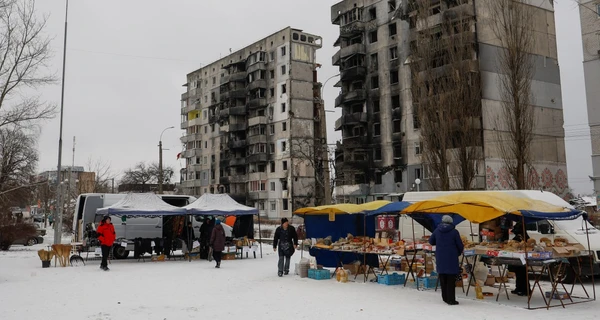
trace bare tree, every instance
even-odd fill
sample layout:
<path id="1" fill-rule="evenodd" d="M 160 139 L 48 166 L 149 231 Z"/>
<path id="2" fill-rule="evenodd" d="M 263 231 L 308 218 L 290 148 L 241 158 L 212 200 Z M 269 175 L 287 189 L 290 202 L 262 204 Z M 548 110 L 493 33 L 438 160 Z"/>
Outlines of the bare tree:
<path id="1" fill-rule="evenodd" d="M 293 173 L 295 176 L 299 174 L 298 166 L 307 165 L 314 170 L 314 184 L 309 184 L 302 187 L 306 190 L 310 190 L 308 198 L 314 198 L 314 205 L 319 206 L 331 201 L 332 190 L 330 169 L 333 160 L 330 156 L 330 151 L 326 143 L 322 139 L 308 138 L 295 138 L 291 140 L 291 157 L 297 159 Z M 326 189 L 329 193 L 329 197 L 325 196 Z"/>
<path id="2" fill-rule="evenodd" d="M 50 38 L 43 34 L 47 21 L 45 17 L 40 19 L 35 9 L 35 0 L 5 0 L 0 2 L 0 128 L 9 125 L 28 126 L 32 121 L 53 118 L 55 106 L 42 101 L 30 92 L 25 96 L 22 90 L 31 89 L 35 90 L 40 87 L 54 82 L 55 78 L 46 71 L 47 64 L 51 57 Z"/>
<path id="3" fill-rule="evenodd" d="M 504 50 L 500 50 L 498 57 L 498 65 L 501 75 L 499 81 L 499 89 L 502 100 L 502 111 L 497 120 L 497 127 L 498 147 L 505 165 L 512 177 L 516 188 L 527 189 L 527 171 L 531 164 L 531 144 L 534 133 L 534 115 L 531 98 L 531 84 L 534 71 L 534 65 L 531 55 L 534 45 L 533 22 L 533 11 L 531 7 L 513 0 L 493 0 L 491 6 L 491 27 Z"/>
<path id="4" fill-rule="evenodd" d="M 27 205 L 32 198 L 32 187 L 34 184 L 33 178 L 38 159 L 38 154 L 36 148 L 36 139 L 34 135 L 25 131 L 25 129 L 14 126 L 0 128 L 0 207 L 6 208 L 11 206 L 20 205 Z"/>
<path id="5" fill-rule="evenodd" d="M 107 193 L 111 192 L 112 187 L 111 183 L 114 176 L 111 169 L 111 165 L 108 161 L 103 161 L 101 158 L 95 159 L 90 156 L 87 161 L 86 167 L 87 171 L 95 173 L 95 179 L 92 188 L 91 193 Z"/>
<path id="6" fill-rule="evenodd" d="M 126 170 L 121 180 L 121 184 L 136 184 L 140 185 L 153 184 L 158 183 L 159 171 L 157 163 L 153 163 L 149 165 L 144 162 L 140 162 L 132 168 Z M 167 166 L 163 166 L 163 175 L 164 179 L 163 183 L 169 184 L 170 183 L 174 173 L 174 168 Z"/>
<path id="7" fill-rule="evenodd" d="M 412 76 L 411 90 L 414 110 L 420 124 L 423 162 L 428 172 L 428 180 L 433 190 L 471 189 L 477 172 L 478 163 L 482 158 L 481 135 L 481 96 L 480 81 L 475 52 L 476 43 L 472 32 L 475 22 L 473 14 L 463 6 L 469 2 L 464 0 L 442 2 L 427 0 L 415 0 L 409 2 L 404 19 L 408 19 L 412 32 L 410 67 Z M 441 22 L 432 23 L 432 15 L 441 13 Z M 453 183 L 452 176 L 458 176 L 457 183 Z"/>

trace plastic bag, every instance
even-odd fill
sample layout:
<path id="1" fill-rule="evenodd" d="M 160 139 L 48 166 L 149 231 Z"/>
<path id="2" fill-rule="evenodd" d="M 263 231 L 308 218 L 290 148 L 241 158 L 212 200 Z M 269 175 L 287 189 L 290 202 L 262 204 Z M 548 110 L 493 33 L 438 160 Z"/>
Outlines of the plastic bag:
<path id="1" fill-rule="evenodd" d="M 311 256 L 309 259 L 310 270 L 311 269 L 317 269 L 317 263 L 316 258 Z"/>

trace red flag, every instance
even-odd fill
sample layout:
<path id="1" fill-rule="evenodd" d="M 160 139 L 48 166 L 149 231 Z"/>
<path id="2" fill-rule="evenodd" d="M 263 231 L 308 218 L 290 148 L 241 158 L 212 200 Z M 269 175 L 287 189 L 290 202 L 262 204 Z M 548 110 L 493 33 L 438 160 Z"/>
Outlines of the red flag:
<path id="1" fill-rule="evenodd" d="M 181 152 L 177 154 L 177 160 L 179 160 L 181 156 Z"/>

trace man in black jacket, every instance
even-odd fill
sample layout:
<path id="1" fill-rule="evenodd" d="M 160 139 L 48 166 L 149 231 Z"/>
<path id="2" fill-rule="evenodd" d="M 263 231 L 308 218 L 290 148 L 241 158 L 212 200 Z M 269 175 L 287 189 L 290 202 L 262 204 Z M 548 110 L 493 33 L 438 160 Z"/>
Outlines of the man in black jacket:
<path id="1" fill-rule="evenodd" d="M 274 251 L 277 251 L 277 247 L 279 247 L 278 256 L 279 254 L 278 269 L 278 275 L 280 278 L 283 274 L 288 275 L 289 273 L 290 261 L 291 257 L 294 253 L 298 245 L 298 237 L 295 228 L 292 226 L 290 226 L 287 218 L 281 218 L 281 225 L 276 229 L 274 237 L 273 246 Z"/>
<path id="2" fill-rule="evenodd" d="M 512 290 L 511 293 L 521 296 L 527 296 L 531 290 L 530 290 L 528 281 L 527 280 L 527 271 L 526 266 L 510 266 L 508 270 L 514 272 L 516 277 L 515 282 L 515 290 Z M 524 232 L 523 228 L 523 224 L 521 222 L 517 222 L 513 227 L 512 232 L 515 236 L 514 236 L 513 240 L 520 242 L 529 240 L 529 237 L 526 231 Z"/>
<path id="3" fill-rule="evenodd" d="M 212 222 L 207 216 L 200 228 L 200 258 L 203 259 L 208 259 L 209 251 L 209 243 L 212 232 L 213 227 Z"/>

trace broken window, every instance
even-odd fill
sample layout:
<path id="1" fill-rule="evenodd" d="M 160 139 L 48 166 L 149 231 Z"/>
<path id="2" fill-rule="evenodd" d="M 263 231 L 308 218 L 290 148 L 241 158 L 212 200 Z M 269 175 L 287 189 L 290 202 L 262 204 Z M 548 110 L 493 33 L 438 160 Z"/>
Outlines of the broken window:
<path id="1" fill-rule="evenodd" d="M 416 114 L 413 114 L 413 128 L 416 130 L 420 128 L 420 123 L 419 119 L 418 114 L 414 113 Z"/>
<path id="2" fill-rule="evenodd" d="M 402 182 L 402 170 L 395 170 L 394 173 L 394 179 L 396 183 L 401 182 Z"/>
<path id="3" fill-rule="evenodd" d="M 373 100 L 373 113 L 379 113 L 380 111 L 380 101 L 378 100 Z"/>
<path id="4" fill-rule="evenodd" d="M 286 112 L 286 103 L 281 103 L 281 112 L 284 113 Z"/>
<path id="5" fill-rule="evenodd" d="M 396 9 L 396 0 L 389 0 L 388 3 L 388 8 L 389 12 L 395 11 Z"/>
<path id="6" fill-rule="evenodd" d="M 421 155 L 422 151 L 422 143 L 418 142 L 414 142 L 414 147 L 415 155 Z"/>
<path id="7" fill-rule="evenodd" d="M 393 157 L 396 158 L 401 158 L 402 154 L 401 145 L 394 145 L 393 150 Z"/>
<path id="8" fill-rule="evenodd" d="M 381 161 L 382 159 L 382 155 L 381 148 L 376 148 L 374 151 L 374 160 L 377 161 Z"/>
<path id="9" fill-rule="evenodd" d="M 282 130 L 283 132 L 287 131 L 287 124 L 288 123 L 284 122 L 282 124 Z M 285 142 L 283 142 L 282 144 L 283 148 L 282 146 L 283 151 L 285 151 Z"/>
<path id="10" fill-rule="evenodd" d="M 396 109 L 400 108 L 400 97 L 399 95 L 395 95 L 391 97 L 392 105 L 392 109 Z"/>
<path id="11" fill-rule="evenodd" d="M 288 170 L 288 168 L 287 161 L 282 161 L 282 167 L 284 171 Z"/>
<path id="12" fill-rule="evenodd" d="M 372 77 L 371 78 L 371 89 L 375 89 L 379 88 L 379 80 L 378 76 L 374 76 Z"/>
<path id="13" fill-rule="evenodd" d="M 374 70 L 378 70 L 378 54 L 376 53 L 372 54 L 371 54 L 370 58 L 371 66 Z"/>
<path id="14" fill-rule="evenodd" d="M 399 120 L 393 120 L 393 131 L 394 133 L 398 133 L 401 132 L 401 121 Z"/>
<path id="15" fill-rule="evenodd" d="M 275 90 L 274 88 L 270 88 L 270 97 L 275 97 Z"/>
<path id="16" fill-rule="evenodd" d="M 373 7 L 369 9 L 369 16 L 370 20 L 374 20 L 378 18 L 377 17 L 376 7 Z"/>
<path id="17" fill-rule="evenodd" d="M 271 81 L 273 79 L 275 79 L 275 72 L 274 70 L 270 70 L 270 77 Z"/>
<path id="18" fill-rule="evenodd" d="M 395 36 L 397 33 L 397 27 L 396 23 L 393 23 L 388 25 L 389 29 L 389 33 L 390 37 L 393 36 Z"/>
<path id="19" fill-rule="evenodd" d="M 281 73 L 282 75 L 286 75 L 287 72 L 286 65 L 282 65 L 281 68 Z"/>
<path id="20" fill-rule="evenodd" d="M 288 211 L 289 209 L 289 203 L 287 199 L 282 199 L 282 203 L 283 211 Z"/>
<path id="21" fill-rule="evenodd" d="M 281 56 L 286 56 L 286 46 L 282 46 L 284 47 L 281 47 Z"/>
<path id="22" fill-rule="evenodd" d="M 287 88 L 286 84 L 282 84 L 281 87 L 281 93 L 284 94 L 286 93 L 286 86 Z"/>
<path id="23" fill-rule="evenodd" d="M 374 43 L 378 41 L 378 37 L 377 30 L 376 30 L 369 32 L 369 41 L 370 43 Z"/>
<path id="24" fill-rule="evenodd" d="M 394 70 L 390 72 L 390 83 L 393 84 L 397 84 L 399 81 L 399 72 L 396 70 Z"/>
<path id="25" fill-rule="evenodd" d="M 394 60 L 398 59 L 398 48 L 395 46 L 391 48 L 389 48 L 390 56 L 390 60 Z"/>
<path id="26" fill-rule="evenodd" d="M 376 136 L 380 136 L 381 134 L 380 123 L 374 123 L 374 134 L 372 135 Z"/>

